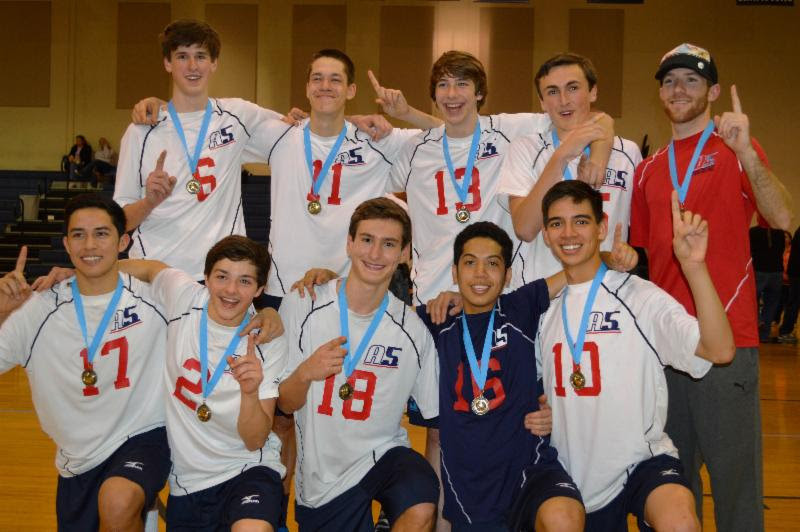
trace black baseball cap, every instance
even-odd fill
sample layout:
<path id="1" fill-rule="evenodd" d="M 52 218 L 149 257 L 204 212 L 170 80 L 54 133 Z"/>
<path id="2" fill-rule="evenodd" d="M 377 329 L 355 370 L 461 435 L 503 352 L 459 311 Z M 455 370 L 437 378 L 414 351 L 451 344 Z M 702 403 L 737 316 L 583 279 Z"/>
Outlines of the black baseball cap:
<path id="1" fill-rule="evenodd" d="M 661 82 L 664 76 L 671 70 L 675 68 L 687 68 L 693 70 L 709 81 L 712 85 L 718 83 L 718 75 L 716 66 L 713 59 L 708 51 L 698 46 L 688 43 L 684 43 L 666 53 L 662 58 L 658 69 L 654 78 Z"/>

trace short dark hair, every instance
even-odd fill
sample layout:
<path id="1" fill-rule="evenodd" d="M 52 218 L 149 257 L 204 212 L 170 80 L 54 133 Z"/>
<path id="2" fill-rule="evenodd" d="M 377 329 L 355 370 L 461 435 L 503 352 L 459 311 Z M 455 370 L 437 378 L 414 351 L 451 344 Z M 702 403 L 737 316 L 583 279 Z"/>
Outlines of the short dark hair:
<path id="1" fill-rule="evenodd" d="M 487 238 L 497 243 L 501 249 L 501 254 L 506 268 L 510 268 L 512 260 L 513 243 L 506 231 L 494 223 L 487 221 L 480 221 L 467 226 L 455 238 L 453 250 L 453 262 L 456 266 L 463 253 L 463 248 L 468 241 L 475 238 Z"/>
<path id="2" fill-rule="evenodd" d="M 488 84 L 485 69 L 481 62 L 472 54 L 461 51 L 452 50 L 442 54 L 432 66 L 429 89 L 431 99 L 435 102 L 435 96 L 436 86 L 441 79 L 447 76 L 471 80 L 475 86 L 475 94 L 483 97 L 476 102 L 479 110 L 486 101 L 488 93 Z"/>
<path id="3" fill-rule="evenodd" d="M 552 204 L 561 199 L 567 197 L 571 198 L 574 204 L 578 204 L 584 201 L 589 201 L 596 222 L 600 222 L 603 218 L 603 202 L 601 193 L 582 181 L 573 179 L 561 181 L 552 186 L 545 195 L 542 200 L 542 211 L 544 224 L 547 224 L 549 209 Z"/>
<path id="4" fill-rule="evenodd" d="M 545 61 L 539 68 L 535 76 L 534 81 L 539 98 L 542 99 L 542 92 L 539 83 L 541 79 L 549 74 L 552 69 L 562 66 L 577 65 L 581 68 L 587 81 L 590 91 L 597 83 L 597 75 L 591 60 L 584 56 L 574 53 L 561 53 Z"/>
<path id="5" fill-rule="evenodd" d="M 108 196 L 97 193 L 88 193 L 75 196 L 68 201 L 65 206 L 64 221 L 64 234 L 68 235 L 70 219 L 73 213 L 81 209 L 96 208 L 107 212 L 120 237 L 125 233 L 126 221 L 126 216 L 121 206 Z"/>
<path id="6" fill-rule="evenodd" d="M 343 64 L 347 80 L 347 84 L 349 85 L 355 82 L 355 67 L 353 62 L 349 56 L 341 50 L 335 49 L 322 49 L 313 54 L 307 68 L 307 82 L 310 78 L 313 62 L 323 57 L 330 58 L 340 61 Z"/>
<path id="7" fill-rule="evenodd" d="M 266 285 L 270 262 L 270 257 L 266 247 L 251 239 L 240 235 L 232 235 L 224 238 L 215 244 L 208 252 L 205 259 L 204 274 L 209 277 L 216 263 L 225 258 L 235 262 L 248 261 L 255 265 L 257 283 L 259 287 Z"/>
<path id="8" fill-rule="evenodd" d="M 351 217 L 348 232 L 351 238 L 355 240 L 358 224 L 362 221 L 374 219 L 387 219 L 396 221 L 400 223 L 402 227 L 402 239 L 401 243 L 403 248 L 411 242 L 411 222 L 408 213 L 399 205 L 390 199 L 383 197 L 368 200 L 363 202 L 357 206 Z"/>
<path id="9" fill-rule="evenodd" d="M 162 50 L 162 54 L 165 59 L 170 60 L 172 51 L 176 50 L 180 46 L 200 45 L 208 49 L 209 54 L 212 60 L 216 60 L 219 56 L 221 48 L 221 41 L 218 33 L 206 22 L 188 19 L 180 19 L 170 23 L 163 31 L 160 36 Z"/>

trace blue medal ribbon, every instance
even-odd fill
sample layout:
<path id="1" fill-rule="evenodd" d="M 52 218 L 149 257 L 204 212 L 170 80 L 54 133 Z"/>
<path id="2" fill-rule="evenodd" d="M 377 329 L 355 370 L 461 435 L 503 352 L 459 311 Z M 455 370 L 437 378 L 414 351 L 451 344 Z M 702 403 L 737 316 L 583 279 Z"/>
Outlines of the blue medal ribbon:
<path id="1" fill-rule="evenodd" d="M 211 378 L 207 380 L 208 366 L 208 300 L 203 307 L 200 323 L 199 346 L 199 353 L 201 365 L 201 374 L 202 392 L 203 402 L 211 394 L 228 365 L 227 359 L 235 350 L 239 343 L 240 339 L 239 335 L 249 321 L 246 316 L 237 328 L 230 341 L 223 355 L 220 359 Z"/>
<path id="2" fill-rule="evenodd" d="M 92 338 L 91 344 L 89 343 L 87 325 L 81 295 L 78 286 L 77 279 L 73 280 L 71 286 L 75 310 L 87 350 L 87 364 L 91 366 L 95 355 L 113 314 L 114 314 L 122 294 L 123 288 L 122 278 L 118 276 L 118 283 L 98 326 Z"/>
<path id="3" fill-rule="evenodd" d="M 347 279 L 345 277 L 341 282 L 338 294 L 338 299 L 340 318 L 340 324 L 341 336 L 345 336 L 346 342 L 342 347 L 348 351 L 343 364 L 343 372 L 346 379 L 351 375 L 356 365 L 362 354 L 368 346 L 369 342 L 374 334 L 388 306 L 389 300 L 388 291 L 385 295 L 377 311 L 373 317 L 364 335 L 355 350 L 350 349 L 351 344 L 350 340 L 349 329 L 348 307 L 345 287 Z"/>
<path id="4" fill-rule="evenodd" d="M 191 176 L 196 172 L 200 156 L 204 145 L 210 122 L 213 110 L 210 99 L 206 106 L 200 130 L 199 131 L 194 150 L 194 155 L 190 154 L 185 134 L 179 117 L 172 102 L 168 102 L 168 111 L 176 131 L 184 147 Z"/>
<path id="5" fill-rule="evenodd" d="M 442 142 L 443 156 L 454 188 L 463 206 L 466 206 L 466 202 L 469 188 L 471 184 L 473 167 L 476 160 L 480 137 L 481 132 L 480 127 L 480 118 L 478 118 L 473 135 L 465 169 L 465 173 L 461 185 L 456 178 L 454 166 L 450 154 L 446 131 L 443 133 Z"/>
<path id="6" fill-rule="evenodd" d="M 569 329 L 567 313 L 567 299 L 568 285 L 564 290 L 562 306 L 562 320 L 564 330 L 573 361 L 576 366 L 580 365 L 587 325 L 594 301 L 603 278 L 607 270 L 607 266 L 602 262 L 593 279 L 584 307 L 579 327 L 577 341 L 574 341 Z"/>
<path id="7" fill-rule="evenodd" d="M 670 175 L 673 187 L 678 193 L 679 201 L 682 208 L 686 199 L 695 167 L 704 146 L 714 130 L 714 121 L 709 121 L 698 141 L 691 159 L 684 176 L 682 183 L 678 184 L 678 176 L 674 148 L 674 140 L 670 142 L 668 149 L 668 158 Z"/>
<path id="8" fill-rule="evenodd" d="M 312 192 L 315 197 L 319 195 L 319 191 L 326 178 L 332 164 L 341 147 L 346 135 L 347 125 L 345 123 L 334 144 L 324 162 L 315 180 L 314 176 L 313 161 L 310 134 L 310 123 L 304 127 L 304 140 L 305 156 L 308 170 L 312 180 Z"/>
<path id="9" fill-rule="evenodd" d="M 462 325 L 462 335 L 464 346 L 466 350 L 468 361 L 472 375 L 475 380 L 478 387 L 482 392 L 488 375 L 489 363 L 491 356 L 491 347 L 494 328 L 495 308 L 493 307 L 489 320 L 483 345 L 480 362 L 477 360 L 464 311 L 461 315 Z"/>
<path id="10" fill-rule="evenodd" d="M 555 128 L 553 128 L 551 137 L 555 149 L 559 148 L 560 142 L 559 137 L 557 132 Z M 571 180 L 575 179 L 571 172 L 569 168 L 569 163 L 566 164 L 564 169 L 563 174 L 565 180 Z M 587 158 L 590 154 L 590 150 L 589 146 L 586 146 L 583 151 Z"/>

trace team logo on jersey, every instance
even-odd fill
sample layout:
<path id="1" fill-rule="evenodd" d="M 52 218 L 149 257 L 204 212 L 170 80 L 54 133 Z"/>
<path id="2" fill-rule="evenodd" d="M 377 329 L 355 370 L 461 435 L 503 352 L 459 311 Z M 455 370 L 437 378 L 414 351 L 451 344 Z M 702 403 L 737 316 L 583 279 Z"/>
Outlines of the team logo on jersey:
<path id="1" fill-rule="evenodd" d="M 365 165 L 366 163 L 361 152 L 362 147 L 357 147 L 352 149 L 341 152 L 335 157 L 334 163 L 338 163 L 344 166 L 356 166 Z"/>
<path id="2" fill-rule="evenodd" d="M 143 462 L 131 461 L 127 461 L 124 463 L 124 467 L 129 468 L 136 469 L 142 471 L 143 471 Z"/>
<path id="3" fill-rule="evenodd" d="M 385 346 L 378 344 L 373 344 L 368 348 L 364 357 L 363 364 L 371 366 L 385 368 L 391 368 L 396 369 L 398 366 L 398 356 L 402 350 L 400 347 Z"/>
<path id="4" fill-rule="evenodd" d="M 125 308 L 116 310 L 112 328 L 112 332 L 120 331 L 128 328 L 134 325 L 141 323 L 141 321 L 137 313 L 135 311 L 137 306 L 133 305 Z"/>
<path id="5" fill-rule="evenodd" d="M 502 348 L 506 346 L 508 342 L 508 334 L 506 328 L 508 324 L 506 323 L 497 328 L 493 332 L 492 351 Z"/>
<path id="6" fill-rule="evenodd" d="M 603 185 L 603 186 L 625 190 L 627 189 L 628 172 L 623 170 L 615 170 L 607 167 Z"/>
<path id="7" fill-rule="evenodd" d="M 241 501 L 241 505 L 252 504 L 260 504 L 259 495 L 257 494 L 251 494 L 253 495 L 249 495 L 242 497 Z"/>
<path id="8" fill-rule="evenodd" d="M 479 155 L 478 159 L 486 159 L 498 156 L 499 155 L 496 147 L 494 143 L 490 141 L 480 143 L 478 151 Z"/>
<path id="9" fill-rule="evenodd" d="M 590 314 L 586 332 L 592 334 L 603 333 L 621 333 L 618 320 L 619 311 L 601 312 L 595 311 Z"/>
<path id="10" fill-rule="evenodd" d="M 661 477 L 662 476 L 679 476 L 678 470 L 674 469 L 667 469 L 669 470 L 664 470 L 660 472 Z"/>
<path id="11" fill-rule="evenodd" d="M 693 174 L 697 173 L 710 171 L 714 168 L 715 164 L 715 158 L 717 151 L 712 153 L 706 154 L 701 155 L 695 168 Z"/>
<path id="12" fill-rule="evenodd" d="M 228 125 L 210 133 L 208 146 L 210 150 L 212 150 L 223 147 L 234 142 L 235 142 L 233 131 L 233 125 Z"/>

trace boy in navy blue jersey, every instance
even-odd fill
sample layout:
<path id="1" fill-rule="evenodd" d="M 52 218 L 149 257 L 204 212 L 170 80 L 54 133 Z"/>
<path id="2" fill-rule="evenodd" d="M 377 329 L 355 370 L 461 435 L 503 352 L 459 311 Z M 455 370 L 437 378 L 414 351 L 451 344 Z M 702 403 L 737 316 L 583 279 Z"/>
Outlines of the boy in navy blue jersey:
<path id="1" fill-rule="evenodd" d="M 528 284 L 509 294 L 500 294 L 511 279 L 512 242 L 506 232 L 492 222 L 477 222 L 464 229 L 455 239 L 453 277 L 459 288 L 464 312 L 436 324 L 425 306 L 418 307 L 417 312 L 432 332 L 439 356 L 440 372 L 440 416 L 438 420 L 441 442 L 442 481 L 445 493 L 444 516 L 452 523 L 454 531 L 480 531 L 535 530 L 583 530 L 584 512 L 579 491 L 557 459 L 557 453 L 549 444 L 549 438 L 534 436 L 524 426 L 525 413 L 538 409 L 537 374 L 534 347 L 539 318 L 549 306 L 550 291 L 559 291 L 564 285 L 563 274 Z"/>

